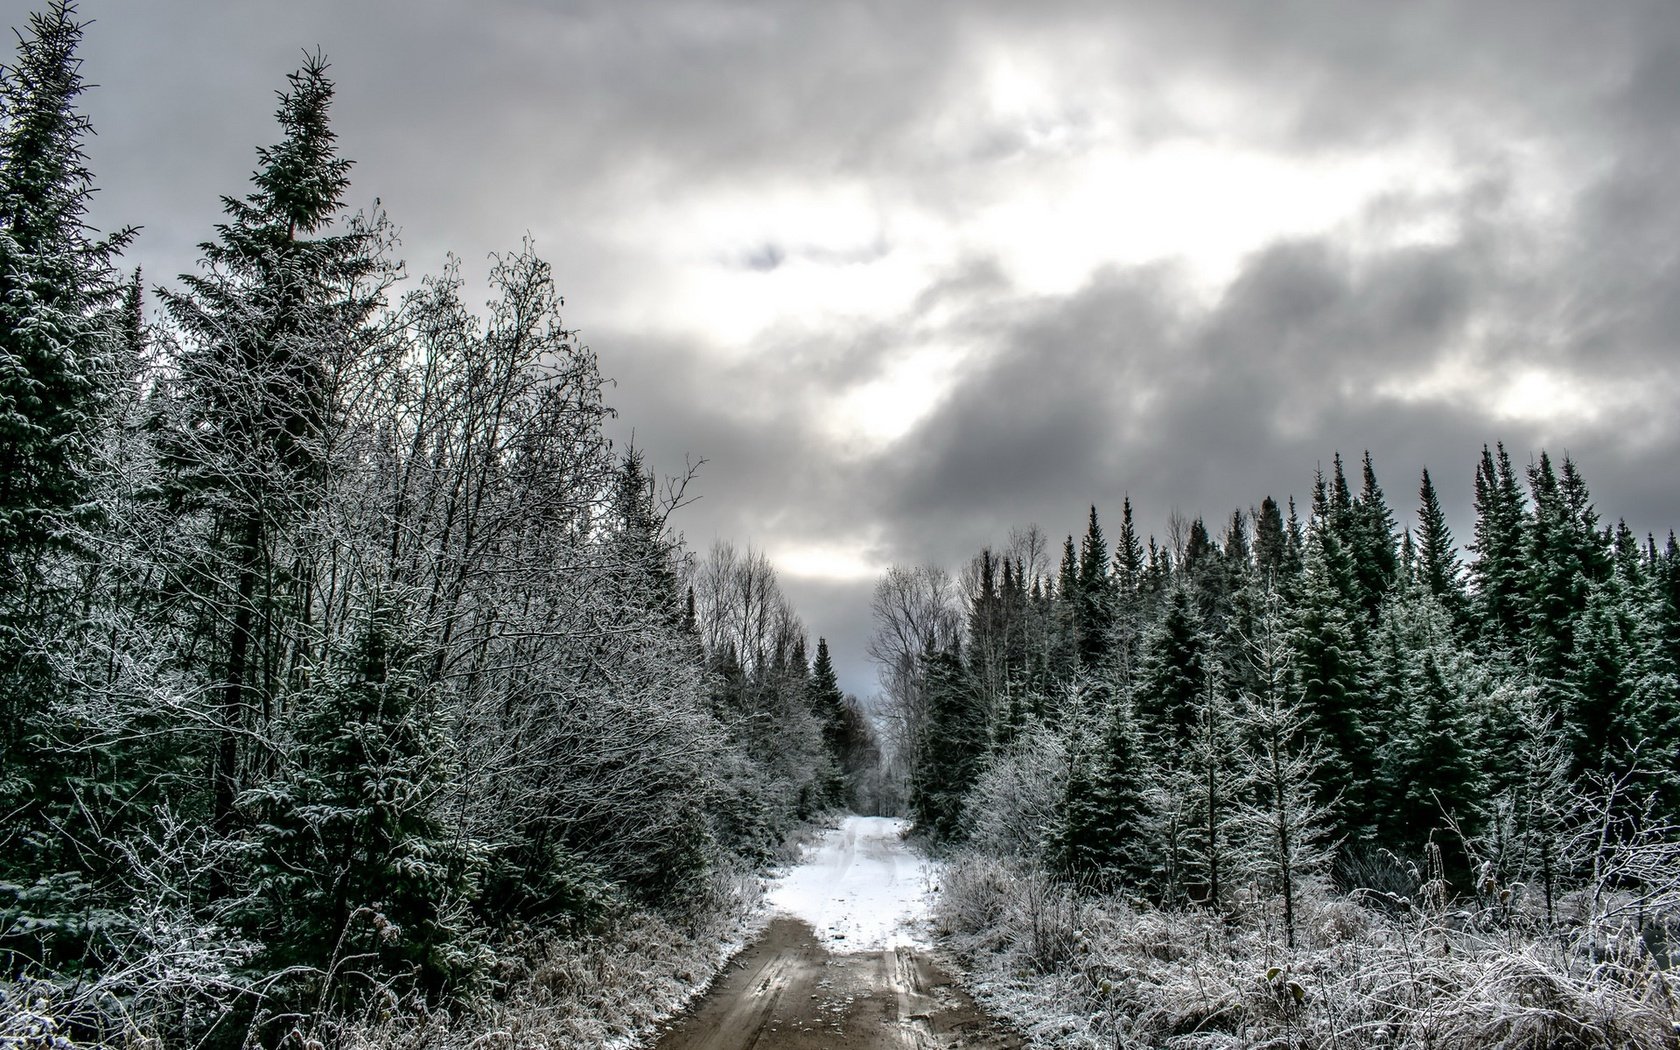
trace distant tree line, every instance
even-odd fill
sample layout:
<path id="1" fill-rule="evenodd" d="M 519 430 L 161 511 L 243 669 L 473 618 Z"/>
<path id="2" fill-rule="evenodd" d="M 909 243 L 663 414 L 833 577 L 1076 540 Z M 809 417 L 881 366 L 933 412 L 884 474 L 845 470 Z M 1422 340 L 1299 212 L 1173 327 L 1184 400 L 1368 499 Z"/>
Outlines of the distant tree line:
<path id="1" fill-rule="evenodd" d="M 683 913 L 717 869 L 762 862 L 801 821 L 850 802 L 873 751 L 868 725 L 839 690 L 825 642 L 809 662 L 805 634 L 762 557 L 719 551 L 698 567 L 667 522 L 687 479 L 659 488 L 637 452 L 612 447 L 597 357 L 562 323 L 551 269 L 528 246 L 494 261 L 488 312 L 469 310 L 456 263 L 404 291 L 393 229 L 383 214 L 347 212 L 350 162 L 339 156 L 329 120 L 334 86 L 318 56 L 290 75 L 278 98 L 278 134 L 176 288 L 151 291 L 117 269 L 134 230 L 99 238 L 84 221 L 94 180 L 83 158 L 81 22 L 65 0 L 30 18 L 0 82 L 0 1025 L 3 1038 L 237 1046 L 308 1031 L 312 1020 L 402 1002 L 438 1004 L 488 986 L 500 951 L 535 930 L 609 928 L 627 908 Z"/>
<path id="2" fill-rule="evenodd" d="M 1016 533 L 1002 550 L 983 549 L 957 580 L 937 568 L 893 571 L 877 585 L 874 654 L 882 667 L 896 747 L 917 825 L 934 839 L 1027 858 L 1070 881 L 1164 905 L 1224 906 L 1253 891 L 1281 897 L 1294 938 L 1292 903 L 1305 886 L 1379 889 L 1427 881 L 1449 895 L 1520 885 L 1550 915 L 1560 895 L 1596 873 L 1616 844 L 1674 838 L 1680 801 L 1680 547 L 1601 520 L 1575 463 L 1542 455 L 1520 471 L 1502 446 L 1484 450 L 1475 470 L 1475 535 L 1466 561 L 1448 527 L 1429 471 L 1420 474 L 1415 527 L 1400 530 L 1367 454 L 1351 481 L 1339 455 L 1315 477 L 1306 517 L 1269 497 L 1217 526 L 1174 516 L 1167 543 L 1139 536 L 1128 499 L 1112 544 L 1092 507 L 1082 538 L 1067 537 L 1053 569 L 1037 528 Z"/>

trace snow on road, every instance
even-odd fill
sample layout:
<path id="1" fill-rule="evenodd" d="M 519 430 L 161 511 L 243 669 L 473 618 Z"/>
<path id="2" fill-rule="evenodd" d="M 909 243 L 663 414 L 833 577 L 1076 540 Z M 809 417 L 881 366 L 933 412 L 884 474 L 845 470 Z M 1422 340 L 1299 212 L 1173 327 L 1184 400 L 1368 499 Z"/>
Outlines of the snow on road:
<path id="1" fill-rule="evenodd" d="M 799 919 L 810 925 L 820 942 L 833 952 L 878 951 L 903 946 L 926 946 L 925 927 L 935 870 L 932 863 L 914 853 L 901 839 L 907 822 L 895 818 L 848 816 L 838 828 L 828 831 L 815 846 L 807 847 L 802 861 L 773 884 L 766 899 L 771 911 Z"/>
<path id="2" fill-rule="evenodd" d="M 853 816 L 806 850 L 802 860 L 773 884 L 766 898 L 772 915 L 762 936 L 729 963 L 702 1001 L 664 1032 L 655 1050 L 828 1050 L 840 1046 L 861 1050 L 1021 1050 L 1021 1038 L 986 1014 L 925 949 L 930 892 L 938 869 L 909 848 L 902 839 L 904 821 Z"/>

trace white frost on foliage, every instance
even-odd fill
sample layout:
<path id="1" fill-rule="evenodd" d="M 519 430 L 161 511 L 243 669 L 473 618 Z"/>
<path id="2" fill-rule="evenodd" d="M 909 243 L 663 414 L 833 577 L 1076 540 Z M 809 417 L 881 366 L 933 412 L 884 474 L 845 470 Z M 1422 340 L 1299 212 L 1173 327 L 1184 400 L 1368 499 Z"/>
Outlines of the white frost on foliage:
<path id="1" fill-rule="evenodd" d="M 883 950 L 903 945 L 928 946 L 927 927 L 936 869 L 902 841 L 907 822 L 895 818 L 848 816 L 839 827 L 826 832 L 816 845 L 807 847 L 799 865 L 784 874 L 771 887 L 766 898 L 770 911 L 806 921 L 829 950 L 839 952 Z"/>

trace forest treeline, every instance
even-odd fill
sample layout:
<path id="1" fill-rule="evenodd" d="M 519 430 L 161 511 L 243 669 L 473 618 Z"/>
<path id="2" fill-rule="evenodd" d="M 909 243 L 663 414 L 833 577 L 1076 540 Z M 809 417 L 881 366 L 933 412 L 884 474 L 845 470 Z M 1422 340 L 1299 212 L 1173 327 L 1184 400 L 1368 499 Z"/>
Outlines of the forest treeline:
<path id="1" fill-rule="evenodd" d="M 1055 561 L 1037 527 L 1019 530 L 954 576 L 938 567 L 892 570 L 876 585 L 873 655 L 880 665 L 898 762 L 918 828 L 952 852 L 944 914 L 978 974 L 1033 990 L 1018 1020 L 1063 1013 L 1065 1028 L 1043 1023 L 1052 1042 L 1078 1029 L 1091 1045 L 1266 1045 L 1433 1046 L 1668 1045 L 1677 1016 L 1671 964 L 1680 918 L 1680 546 L 1601 519 L 1576 464 L 1542 454 L 1521 469 L 1496 445 L 1474 465 L 1474 534 L 1467 557 L 1450 531 L 1430 472 L 1421 473 L 1413 527 L 1400 529 L 1367 453 L 1353 482 L 1340 456 L 1315 474 L 1306 515 L 1269 497 L 1214 527 L 1174 515 L 1166 542 L 1140 538 L 1128 498 L 1111 544 L 1093 506 L 1082 538 L 1067 536 Z"/>
<path id="2" fill-rule="evenodd" d="M 1470 889 L 1464 839 L 1483 844 L 1477 878 L 1524 882 L 1550 899 L 1577 874 L 1555 844 L 1573 819 L 1567 790 L 1595 785 L 1615 791 L 1617 827 L 1630 835 L 1675 826 L 1680 796 L 1680 546 L 1601 521 L 1577 465 L 1544 454 L 1520 471 L 1500 445 L 1475 464 L 1475 535 L 1467 562 L 1449 528 L 1428 470 L 1421 475 L 1414 528 L 1400 530 L 1367 454 L 1353 486 L 1340 456 L 1315 476 L 1306 520 L 1269 497 L 1211 530 L 1203 519 L 1175 520 L 1168 543 L 1140 539 L 1128 499 L 1112 546 L 1093 507 L 1082 539 L 1068 536 L 1054 565 L 1036 528 L 1018 531 L 1005 549 L 981 551 L 958 579 L 935 568 L 893 571 L 877 585 L 875 650 L 907 744 L 911 807 L 920 825 L 940 840 L 1016 835 L 1025 829 L 997 824 L 1022 754 L 1052 746 L 1068 769 L 1066 790 L 1028 845 L 1063 875 L 1126 887 L 1158 903 L 1223 903 L 1260 869 L 1284 893 L 1294 877 L 1324 874 L 1354 886 L 1395 860 L 1437 864 L 1459 892 Z"/>
<path id="3" fill-rule="evenodd" d="M 851 801 L 875 761 L 868 726 L 838 687 L 825 642 L 813 653 L 764 556 L 722 544 L 696 559 L 668 524 L 689 479 L 657 485 L 638 452 L 614 449 L 597 357 L 563 323 L 552 271 L 528 246 L 494 260 L 486 311 L 469 309 L 458 264 L 407 285 L 386 215 L 346 209 L 350 169 L 330 130 L 333 83 L 318 56 L 290 75 L 279 93 L 277 141 L 259 150 L 249 186 L 229 194 L 195 271 L 151 292 L 118 265 L 137 231 L 91 232 L 77 13 L 62 1 L 28 19 L 0 89 L 0 1041 L 234 1046 L 321 1037 L 328 1020 L 459 1002 L 501 981 L 505 957 L 544 931 L 610 931 L 630 914 L 703 911 L 713 873 L 761 865 L 802 822 Z"/>

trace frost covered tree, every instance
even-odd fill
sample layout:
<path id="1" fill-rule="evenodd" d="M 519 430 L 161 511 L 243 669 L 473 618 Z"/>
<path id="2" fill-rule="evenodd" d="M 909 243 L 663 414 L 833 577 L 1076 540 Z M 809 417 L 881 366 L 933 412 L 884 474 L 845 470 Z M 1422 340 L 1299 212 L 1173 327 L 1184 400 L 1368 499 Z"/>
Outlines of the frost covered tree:
<path id="1" fill-rule="evenodd" d="M 1479 830 L 1486 791 L 1483 756 L 1479 753 L 1475 721 L 1465 689 L 1472 680 L 1457 649 L 1454 624 L 1446 607 L 1421 582 L 1405 584 L 1385 607 L 1374 635 L 1367 690 L 1384 737 L 1374 750 L 1378 762 L 1371 795 L 1378 840 L 1400 854 L 1415 854 L 1428 842 Z M 1455 865 L 1463 851 L 1452 850 Z"/>
<path id="2" fill-rule="evenodd" d="M 1424 469 L 1420 480 L 1415 566 L 1414 573 L 1421 585 L 1438 601 L 1442 603 L 1453 617 L 1456 625 L 1467 626 L 1468 602 L 1463 583 L 1463 569 L 1454 539 L 1429 472 Z"/>
<path id="3" fill-rule="evenodd" d="M 1527 624 L 1523 574 L 1526 505 L 1508 454 L 1501 443 L 1494 453 L 1484 446 L 1475 477 L 1475 538 L 1472 547 L 1477 556 L 1470 568 L 1475 615 L 1484 636 L 1498 644 L 1516 648 Z"/>
<path id="4" fill-rule="evenodd" d="M 94 182 L 82 150 L 92 126 L 81 108 L 82 82 L 79 53 L 84 29 L 72 4 L 62 0 L 29 17 L 12 60 L 0 68 L 0 815 L 0 953 L 10 944 L 10 930 L 29 929 L 38 956 L 80 955 L 89 933 L 86 919 L 97 898 L 89 881 L 113 860 L 98 840 L 98 826 L 113 813 L 101 778 L 126 765 L 113 749 L 72 753 L 64 737 L 82 735 L 77 721 L 62 717 L 70 709 L 84 710 L 91 697 L 61 670 L 98 630 L 77 585 L 89 530 L 98 527 L 101 430 L 127 316 L 114 260 L 135 231 L 96 237 L 85 221 Z"/>
<path id="5" fill-rule="evenodd" d="M 160 293 L 179 338 L 171 413 L 163 444 L 176 500 L 204 536 L 197 560 L 186 569 L 181 587 L 199 598 L 204 631 L 214 638 L 217 736 L 212 761 L 212 815 L 219 829 L 232 829 L 235 797 L 248 781 L 249 737 L 273 717 L 286 679 L 307 661 L 316 644 L 306 623 L 317 583 L 307 561 L 298 559 L 296 530 L 318 512 L 332 461 L 330 439 L 342 412 L 336 383 L 346 363 L 367 349 L 370 318 L 380 303 L 389 272 L 377 234 L 358 223 L 336 232 L 351 163 L 338 156 L 328 116 L 335 89 L 318 55 L 290 75 L 277 107 L 280 143 L 260 150 L 251 192 L 244 198 L 225 197 L 217 239 L 201 244 L 203 272 L 181 276 L 185 291 Z"/>
<path id="6" fill-rule="evenodd" d="M 1312 719 L 1289 667 L 1296 651 L 1286 637 L 1287 627 L 1279 598 L 1268 592 L 1246 649 L 1256 687 L 1244 693 L 1240 732 L 1246 741 L 1241 758 L 1245 788 L 1239 832 L 1251 843 L 1250 872 L 1280 900 L 1286 945 L 1292 950 L 1297 946 L 1297 909 L 1302 896 L 1327 873 L 1332 856 L 1331 808 L 1323 801 L 1325 752 L 1312 731 Z"/>
<path id="7" fill-rule="evenodd" d="M 467 904 L 477 849 L 450 829 L 442 812 L 454 763 L 448 723 L 437 688 L 425 680 L 426 655 L 404 605 L 383 599 L 358 615 L 356 635 L 320 665 L 279 731 L 293 743 L 280 770 L 238 800 L 254 821 L 251 888 L 255 900 L 249 934 L 263 946 L 263 963 L 278 972 L 298 975 L 291 982 L 305 1001 L 354 1002 L 360 982 L 405 978 L 433 997 L 473 966 Z"/>
<path id="8" fill-rule="evenodd" d="M 1323 751 L 1314 768 L 1317 803 L 1334 813 L 1337 835 L 1351 838 L 1362 834 L 1368 824 L 1368 779 L 1374 766 L 1370 728 L 1367 724 L 1363 693 L 1365 657 L 1356 622 L 1359 614 L 1349 562 L 1330 529 L 1318 528 L 1311 535 L 1289 632 L 1291 689 L 1307 719 L 1312 739 Z"/>
<path id="9" fill-rule="evenodd" d="M 94 237 L 85 221 L 94 181 L 84 161 L 83 143 L 93 130 L 79 103 L 84 89 L 78 53 L 84 28 L 69 0 L 57 0 L 47 11 L 30 15 L 13 60 L 0 71 L 0 597 L 13 624 L 38 600 L 30 591 L 40 588 L 39 560 L 48 544 L 63 538 L 68 518 L 83 500 L 103 363 L 115 335 L 123 286 L 114 259 L 135 233 L 127 228 L 105 238 Z M 12 652 L 5 661 L 13 665 L 20 655 Z"/>
<path id="10" fill-rule="evenodd" d="M 982 770 L 989 746 L 988 721 L 980 703 L 978 691 L 963 662 L 960 651 L 956 647 L 927 655 L 925 684 L 927 711 L 917 762 L 910 782 L 910 805 L 918 826 L 940 840 L 960 835 L 963 802 Z"/>
<path id="11" fill-rule="evenodd" d="M 1148 789 L 1146 751 L 1130 701 L 1094 680 L 1075 680 L 1063 707 L 1074 715 L 1073 737 L 1066 750 L 1068 767 L 1059 817 L 1047 848 L 1052 867 L 1065 877 L 1101 887 L 1142 889 L 1152 876 L 1153 858 L 1147 849 Z"/>

